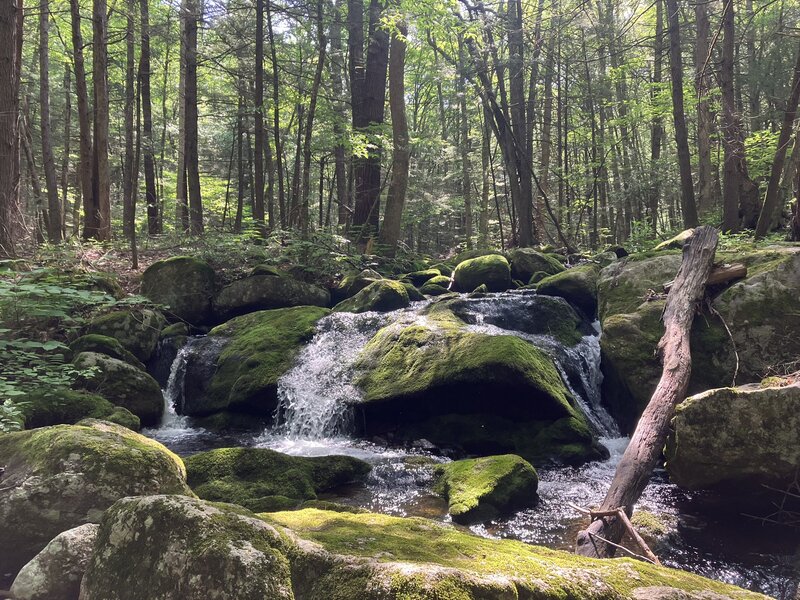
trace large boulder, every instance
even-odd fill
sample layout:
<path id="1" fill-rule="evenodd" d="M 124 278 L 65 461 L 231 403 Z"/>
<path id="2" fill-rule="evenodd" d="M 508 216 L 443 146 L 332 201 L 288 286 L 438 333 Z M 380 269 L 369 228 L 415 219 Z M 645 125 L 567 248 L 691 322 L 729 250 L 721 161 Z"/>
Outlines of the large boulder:
<path id="1" fill-rule="evenodd" d="M 364 394 L 353 401 L 360 416 L 356 419 L 366 435 L 392 433 L 405 439 L 425 438 L 436 444 L 450 446 L 475 454 L 516 453 L 532 461 L 547 460 L 576 463 L 603 456 L 605 451 L 594 442 L 583 415 L 576 407 L 550 357 L 526 341 L 510 335 L 490 335 L 468 331 L 463 322 L 447 309 L 439 309 L 412 323 L 397 322 L 380 330 L 366 346 L 356 364 L 360 374 L 355 381 Z"/>
<path id="2" fill-rule="evenodd" d="M 382 279 L 382 277 L 378 272 L 371 269 L 365 269 L 357 273 L 350 273 L 344 276 L 338 284 L 333 289 L 331 295 L 334 303 L 338 303 L 346 299 L 351 297 L 375 281 Z"/>
<path id="3" fill-rule="evenodd" d="M 306 500 L 316 499 L 318 493 L 325 492 L 345 484 L 363 480 L 371 469 L 369 464 L 359 459 L 347 456 L 298 457 L 287 455 L 265 448 L 222 448 L 193 455 L 186 460 L 188 483 L 200 498 L 238 504 L 256 512 L 295 507 Z"/>
<path id="4" fill-rule="evenodd" d="M 382 279 L 373 282 L 353 296 L 337 304 L 334 308 L 334 312 L 345 312 L 360 313 L 370 311 L 387 312 L 407 307 L 410 302 L 408 293 L 404 285 L 396 280 Z"/>
<path id="5" fill-rule="evenodd" d="M 762 387 L 758 385 L 715 389 L 689 397 L 677 407 L 665 452 L 670 478 L 680 486 L 692 489 L 720 487 L 735 492 L 729 499 L 735 502 L 748 493 L 764 491 L 764 485 L 779 489 L 786 489 L 794 482 L 800 466 L 800 384 L 783 387 Z"/>
<path id="6" fill-rule="evenodd" d="M 107 511 L 102 521 L 95 552 L 90 562 L 81 587 L 80 600 L 203 600 L 213 598 L 217 600 L 293 600 L 291 574 L 285 543 L 276 529 L 242 509 L 175 496 L 150 496 L 122 499 Z"/>
<path id="7" fill-rule="evenodd" d="M 61 425 L 0 435 L 0 463 L 5 469 L 0 478 L 0 562 L 0 573 L 15 573 L 36 555 L 59 533 L 85 523 L 98 523 L 105 509 L 121 497 L 157 493 L 192 494 L 185 482 L 185 469 L 181 459 L 156 442 L 118 425 L 102 421 L 87 420 L 75 425 Z"/>
<path id="8" fill-rule="evenodd" d="M 506 290 L 512 287 L 510 267 L 508 261 L 504 256 L 495 254 L 489 254 L 460 262 L 456 267 L 453 273 L 453 286 L 456 291 L 471 292 L 481 285 L 486 285 L 489 292 L 497 292 Z"/>
<path id="9" fill-rule="evenodd" d="M 512 251 L 509 256 L 511 267 L 511 273 L 513 278 L 521 281 L 528 282 L 535 273 L 542 272 L 548 275 L 553 275 L 559 273 L 564 270 L 563 264 L 557 259 L 551 255 L 540 252 L 530 248 L 517 248 Z"/>
<path id="10" fill-rule="evenodd" d="M 488 521 L 498 517 L 512 513 L 517 510 L 534 506 L 537 501 L 538 476 L 535 470 L 527 461 L 516 455 L 502 455 L 456 461 L 438 466 L 436 470 L 437 480 L 434 489 L 446 498 L 448 502 L 450 514 L 455 522 L 465 524 Z"/>
<path id="11" fill-rule="evenodd" d="M 261 600 L 265 599 L 350 600 L 424 599 L 497 600 L 509 598 L 610 598 L 629 600 L 660 597 L 699 600 L 705 598 L 760 599 L 764 596 L 695 575 L 624 558 L 612 561 L 595 560 L 514 541 L 482 538 L 430 520 L 314 509 L 254 515 L 238 507 L 173 496 L 152 496 L 120 500 L 106 512 L 81 592 L 81 600 L 157 600 L 173 598 L 188 600 Z"/>
<path id="12" fill-rule="evenodd" d="M 164 398 L 159 384 L 152 376 L 123 361 L 96 352 L 83 352 L 75 357 L 74 364 L 79 369 L 93 371 L 89 374 L 81 376 L 78 385 L 91 392 L 101 395 L 115 405 L 123 407 L 138 417 L 144 425 L 158 424 L 164 410 Z"/>
<path id="13" fill-rule="evenodd" d="M 166 321 L 160 312 L 150 309 L 132 309 L 112 312 L 94 319 L 89 323 L 86 334 L 97 334 L 114 338 L 127 350 L 133 354 L 140 362 L 146 363 L 154 353 L 162 328 L 166 325 Z"/>
<path id="14" fill-rule="evenodd" d="M 597 286 L 599 271 L 599 266 L 591 263 L 570 268 L 557 274 L 546 277 L 540 280 L 536 289 L 539 294 L 563 297 L 569 302 L 583 311 L 590 319 L 595 317 L 597 310 Z"/>
<path id="15" fill-rule="evenodd" d="M 242 314 L 261 310 L 301 306 L 314 306 L 325 307 L 330 305 L 330 295 L 328 291 L 318 286 L 300 281 L 288 276 L 256 275 L 235 281 L 222 289 L 217 295 L 214 301 L 215 312 L 219 320 L 223 321 Z"/>
<path id="16" fill-rule="evenodd" d="M 201 416 L 227 410 L 250 413 L 270 418 L 277 407 L 277 384 L 279 377 L 288 371 L 301 347 L 313 337 L 317 321 L 329 313 L 329 309 L 307 306 L 260 311 L 235 318 L 213 329 L 203 341 L 205 351 L 193 353 L 187 360 L 186 385 L 185 394 L 180 406 L 182 414 Z"/>
<path id="17" fill-rule="evenodd" d="M 83 352 L 93 352 L 107 355 L 111 357 L 125 362 L 139 369 L 144 370 L 146 369 L 145 365 L 135 357 L 132 353 L 125 349 L 119 341 L 114 338 L 108 336 L 95 334 L 90 334 L 79 337 L 70 344 L 69 347 L 74 356 Z"/>
<path id="18" fill-rule="evenodd" d="M 167 311 L 179 319 L 197 325 L 208 323 L 212 317 L 212 299 L 215 292 L 215 272 L 205 261 L 187 256 L 178 256 L 156 262 L 149 266 L 142 275 L 141 293 L 152 301 L 166 306 Z"/>
<path id="19" fill-rule="evenodd" d="M 30 429 L 60 424 L 74 424 L 86 418 L 101 419 L 115 423 L 136 431 L 140 429 L 140 419 L 122 406 L 116 406 L 104 397 L 81 390 L 72 390 L 65 388 L 45 388 L 28 393 L 18 399 L 18 405 L 22 407 L 25 428 Z"/>
<path id="20" fill-rule="evenodd" d="M 91 557 L 99 526 L 93 523 L 87 523 L 59 534 L 38 554 L 30 562 L 26 564 L 15 578 L 10 590 L 15 600 L 78 600 L 82 578 Z"/>
<path id="21" fill-rule="evenodd" d="M 430 268 L 412 272 L 402 277 L 402 280 L 406 280 L 416 287 L 420 287 L 421 286 L 434 277 L 440 277 L 444 275 L 439 268 Z"/>

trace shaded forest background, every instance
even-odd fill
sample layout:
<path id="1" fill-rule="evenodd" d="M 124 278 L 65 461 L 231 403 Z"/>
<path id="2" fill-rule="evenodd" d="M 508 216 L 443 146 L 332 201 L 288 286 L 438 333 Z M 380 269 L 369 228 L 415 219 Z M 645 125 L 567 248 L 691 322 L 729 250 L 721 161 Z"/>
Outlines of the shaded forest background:
<path id="1" fill-rule="evenodd" d="M 6 0 L 0 12 L 0 251 L 10 257 L 36 242 L 81 239 L 134 241 L 149 236 L 227 231 L 257 239 L 266 235 L 292 236 L 391 255 L 397 251 L 442 254 L 462 249 L 547 244 L 572 249 L 636 243 L 701 223 L 720 225 L 726 233 L 752 229 L 757 238 L 784 227 L 797 240 L 800 224 L 795 201 L 800 151 L 796 113 L 800 84 L 800 5 L 792 0 L 586 0 L 367 0 L 272 1 L 268 0 L 26 0 Z"/>

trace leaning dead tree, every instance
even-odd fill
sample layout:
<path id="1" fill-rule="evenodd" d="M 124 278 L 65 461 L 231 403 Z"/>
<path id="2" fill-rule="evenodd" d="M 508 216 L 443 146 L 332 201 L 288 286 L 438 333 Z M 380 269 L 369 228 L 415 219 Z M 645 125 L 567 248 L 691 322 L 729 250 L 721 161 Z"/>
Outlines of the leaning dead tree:
<path id="1" fill-rule="evenodd" d="M 591 513 L 593 519 L 588 528 L 577 534 L 576 552 L 581 555 L 604 558 L 613 556 L 625 532 L 630 530 L 628 518 L 632 515 L 634 506 L 643 492 L 660 457 L 667 437 L 669 423 L 677 403 L 685 398 L 691 372 L 690 332 L 693 319 L 704 295 L 707 282 L 711 271 L 718 239 L 716 229 L 706 226 L 697 228 L 684 246 L 682 264 L 668 294 L 663 317 L 665 332 L 657 347 L 663 363 L 661 379 L 642 416 L 627 448 L 617 468 L 609 490 L 600 508 Z"/>

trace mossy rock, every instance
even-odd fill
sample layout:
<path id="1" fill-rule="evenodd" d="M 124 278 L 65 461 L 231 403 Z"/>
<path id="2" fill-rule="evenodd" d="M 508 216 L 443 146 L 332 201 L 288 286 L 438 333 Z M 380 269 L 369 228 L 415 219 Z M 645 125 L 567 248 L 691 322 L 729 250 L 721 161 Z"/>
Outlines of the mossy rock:
<path id="1" fill-rule="evenodd" d="M 450 515 L 455 522 L 465 524 L 488 521 L 514 512 L 520 509 L 534 506 L 537 501 L 538 476 L 535 470 L 527 461 L 516 455 L 503 455 L 461 460 L 436 467 L 437 480 L 434 489 L 448 501 Z"/>
<path id="2" fill-rule="evenodd" d="M 635 255 L 618 261 L 601 270 L 598 282 L 598 310 L 600 319 L 603 323 L 607 317 L 618 314 L 628 314 L 634 312 L 651 294 L 651 290 L 657 293 L 662 293 L 664 284 L 674 279 L 680 266 L 681 254 L 660 254 L 653 258 L 641 260 Z"/>
<path id="3" fill-rule="evenodd" d="M 488 292 L 489 294 L 488 289 L 486 285 L 482 284 L 476 288 L 468 295 L 471 297 L 480 297 L 486 295 Z"/>
<path id="4" fill-rule="evenodd" d="M 196 454 L 186 459 L 188 482 L 199 497 L 209 500 L 234 503 L 258 512 L 296 508 L 303 500 L 316 499 L 318 494 L 351 482 L 362 481 L 371 469 L 370 464 L 355 458 L 346 456 L 294 457 L 264 448 L 224 448 Z"/>
<path id="5" fill-rule="evenodd" d="M 341 302 L 334 307 L 333 312 L 342 312 L 361 313 L 369 311 L 387 312 L 407 307 L 410 302 L 408 294 L 404 285 L 398 281 L 387 279 L 381 279 L 372 283 L 351 297 Z"/>
<path id="6" fill-rule="evenodd" d="M 242 509 L 176 496 L 149 496 L 120 500 L 107 511 L 102 520 L 94 553 L 85 574 L 81 591 L 81 600 L 126 600 L 175 599 L 196 600 L 207 598 L 222 600 L 293 600 L 292 579 L 286 542 L 275 528 Z"/>
<path id="7" fill-rule="evenodd" d="M 264 275 L 270 276 L 281 277 L 287 276 L 286 272 L 273 265 L 267 264 L 260 264 L 255 267 L 250 271 L 249 276 Z"/>
<path id="8" fill-rule="evenodd" d="M 531 286 L 535 286 L 541 281 L 549 276 L 546 272 L 542 271 L 538 271 L 532 275 L 528 281 L 527 285 Z"/>
<path id="9" fill-rule="evenodd" d="M 93 418 L 106 420 L 126 427 L 134 431 L 138 431 L 140 427 L 140 421 L 138 417 L 126 409 L 120 406 L 116 406 L 102 396 L 82 391 L 62 388 L 35 391 L 18 398 L 18 402 L 24 415 L 26 429 L 30 429 L 61 424 L 74 424 L 86 418 Z"/>
<path id="10" fill-rule="evenodd" d="M 452 260 L 453 265 L 457 265 L 467 260 L 490 255 L 495 255 L 504 256 L 501 251 L 482 248 L 478 249 L 467 250 L 460 253 Z"/>
<path id="11" fill-rule="evenodd" d="M 155 262 L 146 269 L 142 276 L 141 293 L 154 302 L 168 306 L 167 311 L 176 318 L 197 325 L 210 323 L 212 316 L 212 299 L 216 290 L 216 278 L 214 270 L 204 261 L 190 256 L 178 256 Z"/>
<path id="12" fill-rule="evenodd" d="M 510 265 L 504 256 L 496 254 L 488 254 L 467 260 L 459 263 L 453 273 L 453 288 L 457 291 L 470 292 L 482 284 L 486 285 L 490 292 L 497 292 L 506 290 L 511 287 Z"/>
<path id="13" fill-rule="evenodd" d="M 429 268 L 434 269 L 439 271 L 441 275 L 448 277 L 452 275 L 453 270 L 453 266 L 446 263 L 441 262 L 433 265 Z"/>
<path id="14" fill-rule="evenodd" d="M 578 308 L 591 319 L 595 317 L 597 310 L 597 284 L 599 273 L 598 265 L 587 264 L 573 267 L 562 272 L 545 278 L 539 281 L 536 289 L 539 294 L 562 297 Z"/>
<path id="15" fill-rule="evenodd" d="M 530 282 L 531 277 L 536 273 L 541 271 L 549 275 L 553 275 L 564 270 L 563 264 L 557 259 L 551 255 L 529 248 L 517 248 L 510 252 L 509 256 L 511 267 L 512 278 Z"/>
<path id="16" fill-rule="evenodd" d="M 795 480 L 800 463 L 800 385 L 764 388 L 757 384 L 752 386 L 714 389 L 689 397 L 677 407 L 665 451 L 667 468 L 670 478 L 678 485 L 692 489 L 718 488 L 733 492 L 726 499 L 733 503 L 740 503 L 744 500 L 755 501 L 765 485 L 777 489 L 787 489 Z M 772 498 L 764 503 L 769 509 Z"/>
<path id="17" fill-rule="evenodd" d="M 140 362 L 145 363 L 150 359 L 156 348 L 161 331 L 166 324 L 166 320 L 160 312 L 149 309 L 133 309 L 112 312 L 94 319 L 89 323 L 86 334 L 96 334 L 114 338 L 127 350 L 133 354 Z"/>
<path id="18" fill-rule="evenodd" d="M 418 288 L 433 278 L 443 276 L 442 272 L 436 268 L 430 268 L 428 269 L 422 270 L 409 273 L 403 276 L 401 280 L 406 280 Z"/>
<path id="19" fill-rule="evenodd" d="M 354 295 L 372 283 L 383 278 L 381 274 L 372 269 L 365 269 L 357 273 L 350 273 L 344 276 L 335 288 L 331 292 L 332 299 L 334 303 L 338 303 Z"/>
<path id="20" fill-rule="evenodd" d="M 425 296 L 441 296 L 450 293 L 450 291 L 448 288 L 441 285 L 428 282 L 424 284 L 420 289 L 419 287 L 419 292 Z"/>
<path id="21" fill-rule="evenodd" d="M 161 388 L 153 377 L 123 361 L 101 354 L 92 352 L 84 352 L 76 356 L 74 363 L 78 369 L 95 369 L 94 374 L 81 376 L 76 385 L 91 392 L 101 395 L 114 405 L 123 407 L 138 417 L 143 425 L 153 425 L 158 423 L 164 411 L 164 401 Z"/>
<path id="22" fill-rule="evenodd" d="M 330 305 L 330 295 L 328 291 L 318 286 L 288 277 L 277 277 L 273 275 L 255 275 L 235 281 L 222 289 L 214 299 L 214 310 L 219 321 L 224 321 L 236 316 L 256 311 L 299 306 L 314 306 L 325 307 Z"/>
<path id="23" fill-rule="evenodd" d="M 605 251 L 592 256 L 592 261 L 599 265 L 600 268 L 604 268 L 617 261 L 618 257 L 616 253 L 612 251 Z"/>
<path id="24" fill-rule="evenodd" d="M 235 318 L 211 330 L 206 342 L 210 347 L 205 358 L 209 361 L 206 369 L 199 369 L 191 360 L 187 365 L 187 376 L 195 382 L 187 387 L 183 414 L 195 416 L 207 415 L 226 410 L 249 413 L 270 418 L 277 407 L 277 384 L 279 377 L 288 371 L 301 347 L 313 337 L 317 321 L 331 312 L 326 308 L 303 306 L 289 308 L 260 311 Z M 199 381 L 207 377 L 208 381 Z"/>
<path id="25" fill-rule="evenodd" d="M 78 338 L 69 345 L 70 349 L 75 356 L 83 352 L 93 352 L 103 354 L 125 362 L 141 370 L 146 370 L 145 365 L 140 361 L 130 352 L 123 347 L 121 343 L 114 338 L 107 336 L 95 334 L 88 334 Z"/>
<path id="26" fill-rule="evenodd" d="M 403 283 L 407 293 L 410 302 L 424 301 L 425 297 L 416 287 L 409 283 Z"/>
<path id="27" fill-rule="evenodd" d="M 157 493 L 192 494 L 185 482 L 185 470 L 181 459 L 156 442 L 118 425 L 102 421 L 86 420 L 74 425 L 59 425 L 0 435 L 0 462 L 5 468 L 0 496 L 0 573 L 14 573 L 37 554 L 59 533 L 85 523 L 99 521 L 105 509 L 122 497 Z"/>

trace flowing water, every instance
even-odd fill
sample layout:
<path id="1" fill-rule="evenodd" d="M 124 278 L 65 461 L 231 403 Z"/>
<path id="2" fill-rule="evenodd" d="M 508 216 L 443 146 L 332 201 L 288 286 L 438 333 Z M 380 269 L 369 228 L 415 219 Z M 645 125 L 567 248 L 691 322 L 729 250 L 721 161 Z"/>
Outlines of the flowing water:
<path id="1" fill-rule="evenodd" d="M 161 426 L 143 432 L 183 455 L 231 445 L 263 447 L 301 456 L 348 454 L 368 461 L 374 466 L 366 483 L 339 490 L 328 499 L 398 516 L 419 516 L 448 521 L 446 503 L 431 492 L 434 464 L 450 459 L 432 455 L 429 448 L 389 448 L 384 444 L 351 438 L 352 415 L 348 405 L 360 392 L 353 384 L 354 364 L 364 346 L 379 329 L 391 323 L 425 323 L 425 301 L 391 313 L 334 313 L 319 322 L 314 339 L 300 351 L 293 367 L 279 381 L 279 407 L 272 427 L 259 431 L 233 431 L 222 433 L 201 428 L 175 412 L 183 403 L 187 366 L 192 360 L 207 368 L 215 342 L 211 338 L 193 337 L 176 355 L 164 391 L 166 410 Z M 573 311 L 563 299 L 543 297 L 530 293 L 502 293 L 479 298 L 462 297 L 452 308 L 471 330 L 491 335 L 516 335 L 551 355 L 561 376 L 611 455 L 608 461 L 590 463 L 578 468 L 540 468 L 539 504 L 509 518 L 470 528 L 479 535 L 514 539 L 569 550 L 585 518 L 568 505 L 591 506 L 600 504 L 627 442 L 601 404 L 599 325 L 582 322 L 582 338 L 575 346 L 564 346 L 550 332 L 553 314 Z M 671 485 L 663 472 L 656 472 L 636 509 L 649 511 L 670 525 L 670 532 L 657 551 L 665 564 L 766 593 L 777 598 L 792 598 L 800 575 L 800 558 L 797 541 L 785 532 L 765 528 L 754 520 L 738 521 L 734 529 L 728 521 L 698 509 L 703 495 L 686 493 Z"/>

